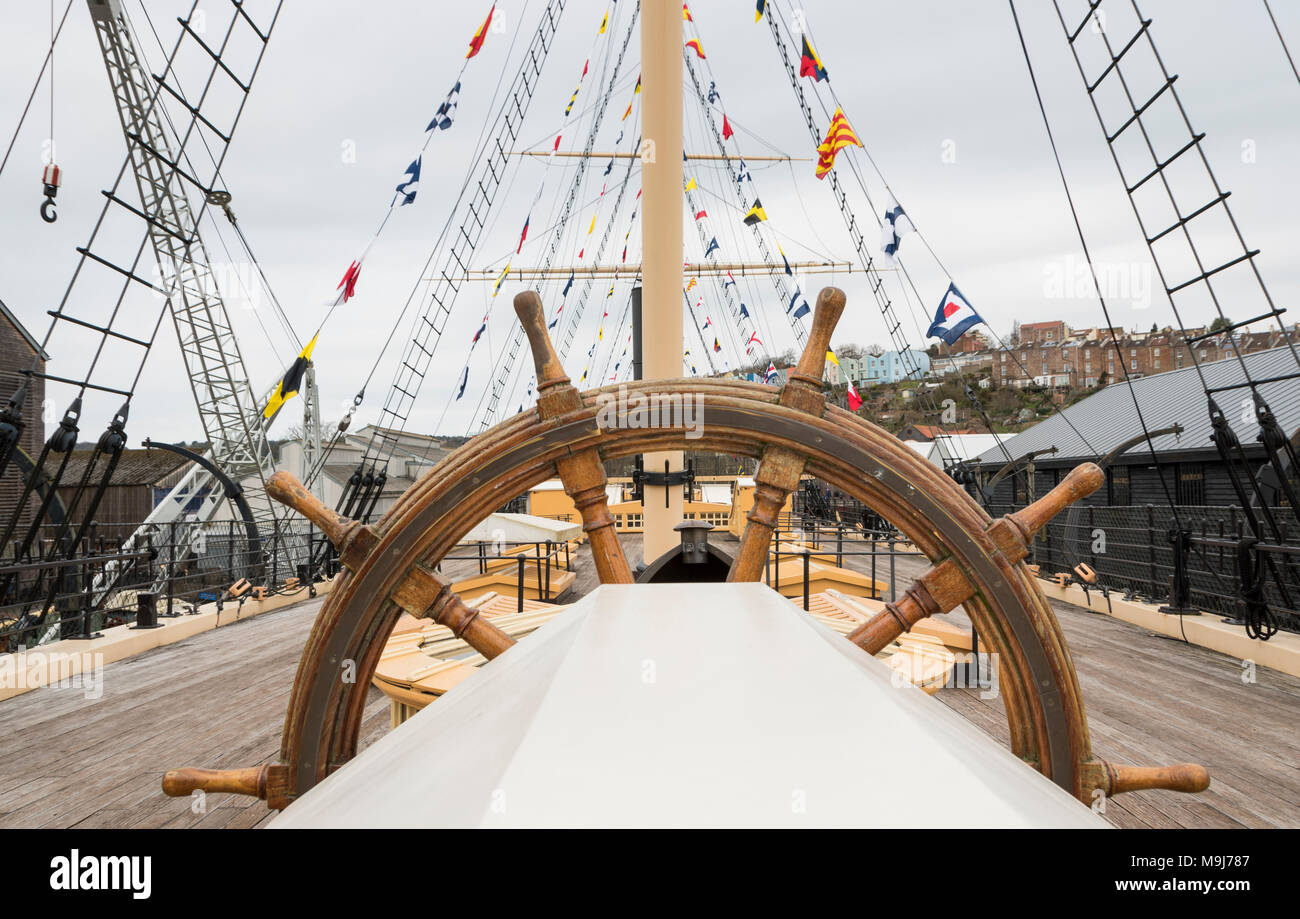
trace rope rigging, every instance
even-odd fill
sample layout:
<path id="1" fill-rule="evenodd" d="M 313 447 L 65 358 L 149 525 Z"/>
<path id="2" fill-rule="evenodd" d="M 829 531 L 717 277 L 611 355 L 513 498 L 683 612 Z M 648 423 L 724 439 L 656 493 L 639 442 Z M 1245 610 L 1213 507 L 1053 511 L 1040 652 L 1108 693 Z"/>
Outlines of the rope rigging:
<path id="1" fill-rule="evenodd" d="M 1088 80 L 1076 42 L 1096 14 L 1102 0 L 1091 0 L 1086 18 L 1071 31 L 1057 2 L 1053 4 L 1075 61 L 1177 322 L 1193 366 L 1206 396 L 1215 444 L 1255 539 L 1263 533 L 1240 473 L 1250 468 L 1240 441 L 1213 397 L 1215 391 L 1209 386 L 1174 295 L 1202 283 L 1221 320 L 1229 327 L 1226 334 L 1246 382 L 1239 384 L 1258 394 L 1257 386 L 1274 380 L 1254 380 L 1235 341 L 1234 331 L 1242 325 L 1270 317 L 1282 324 L 1253 259 L 1258 250 L 1248 250 L 1226 202 L 1228 196 L 1217 183 L 1200 143 L 1205 135 L 1194 132 L 1170 75 L 1160 59 L 1150 32 L 1151 20 L 1143 18 L 1135 2 L 1131 5 L 1139 24 L 1136 33 L 1117 54 L 1105 29 L 1099 29 L 1110 63 L 1094 81 Z M 1186 528 L 1157 453 L 1129 375 L 1129 371 L 1088 248 L 1027 49 L 1014 0 L 1008 1 L 1035 95 L 1080 243 L 1110 332 L 1110 338 L 1174 522 L 1170 538 L 1177 544 L 1186 544 Z M 1248 263 L 1270 311 L 1263 316 L 1235 326 L 1224 316 L 1211 280 L 1215 275 L 1244 262 Z M 1244 254 L 1211 269 L 1205 268 L 1188 227 L 1195 218 L 1220 207 L 1232 226 Z M 1195 148 L 1216 195 L 1211 201 L 1184 216 L 1165 171 L 1178 157 Z M 1150 136 L 1144 117 L 1158 101 L 1166 97 L 1173 101 L 1191 140 L 1162 161 Z M 1144 36 L 1163 77 L 1162 85 L 1141 105 L 1135 100 L 1121 62 Z M 1191 280 L 1171 286 L 1154 243 L 1180 230 L 1199 274 Z M 1177 218 L 1171 226 L 1153 233 L 1148 229 L 1134 194 L 1154 177 L 1159 179 Z M 1137 126 L 1154 167 L 1133 185 L 1129 182 L 1114 143 L 1131 126 Z M 1132 113 L 1115 132 L 1109 131 L 1094 92 L 1112 73 L 1122 88 Z M 1277 630 L 1270 613 L 1256 605 L 1247 608 L 1247 633 L 1265 640 Z M 1275 537 L 1281 536 L 1271 511 L 1264 505 L 1261 513 Z M 1265 563 L 1277 574 L 1278 563 L 1269 555 Z M 1277 577 L 1279 588 L 1286 594 L 1284 579 Z M 1282 567 L 1291 570 L 1290 560 L 1283 558 Z M 1294 344 L 1285 339 L 1294 357 Z"/>
<path id="2" fill-rule="evenodd" d="M 876 266 L 874 256 L 869 252 L 855 215 L 840 184 L 836 169 L 826 172 L 834 198 L 844 220 L 853 246 L 871 281 L 871 288 L 892 343 L 897 351 L 908 377 L 917 378 L 921 375 L 889 296 L 884 287 L 885 278 Z M 769 3 L 767 18 L 774 42 L 813 142 L 820 142 L 821 135 L 785 40 L 781 32 L 792 35 L 775 3 Z M 927 391 L 920 387 L 916 395 L 924 408 L 942 424 L 938 409 Z M 938 442 L 940 455 L 945 468 L 955 463 L 949 448 L 942 437 Z M 814 91 L 814 98 L 821 99 Z M 860 184 L 862 178 L 856 173 Z"/>
<path id="3" fill-rule="evenodd" d="M 373 426 L 361 458 L 339 497 L 337 506 L 343 513 L 368 521 L 379 501 L 387 478 L 386 464 L 380 469 L 381 458 L 391 454 L 405 426 L 464 279 L 506 169 L 507 150 L 515 143 L 565 8 L 564 0 L 549 0 L 525 53 L 525 61 L 503 96 L 502 90 L 507 72 L 503 68 L 489 107 L 497 116 L 484 120 L 471 162 L 480 163 L 477 181 L 473 168 L 467 171 L 456 199 L 408 297 L 352 403 L 307 478 L 307 487 L 322 473 L 331 454 L 341 444 L 355 410 L 360 406 L 370 382 L 422 289 L 427 299 L 413 326 L 377 424 Z M 447 240 L 463 203 L 470 216 L 451 243 L 446 263 L 435 280 L 428 272 Z M 460 88 L 459 80 L 428 130 L 432 131 L 442 116 L 441 128 L 450 126 Z M 328 564 L 332 552 L 326 542 L 312 560 L 314 565 Z M 506 58 L 512 53 L 525 20 L 521 14 Z M 491 13 L 474 40 L 480 44 L 491 18 Z M 495 123 L 498 127 L 489 145 L 489 128 Z M 478 52 L 473 41 L 467 59 Z M 348 289 L 334 304 L 347 299 Z M 472 184 L 475 190 L 465 203 Z"/>
<path id="4" fill-rule="evenodd" d="M 1281 45 L 1289 65 L 1298 83 L 1300 83 L 1300 70 L 1297 70 L 1297 66 L 1270 6 L 1269 0 L 1263 0 L 1264 6 L 1270 21 Z"/>
<path id="5" fill-rule="evenodd" d="M 919 340 L 924 341 L 926 337 L 917 318 L 924 319 L 927 315 L 923 302 L 910 273 L 900 257 L 896 254 L 891 258 L 907 283 L 900 286 Z M 968 401 L 984 421 L 996 444 L 1009 463 L 1011 458 L 975 390 L 957 362 L 951 364 L 956 371 Z M 938 439 L 940 458 L 945 469 L 965 480 L 964 484 L 973 484 L 973 474 L 966 470 L 962 459 L 951 451 L 947 433 L 942 433 Z M 869 189 L 856 161 L 849 157 L 847 164 L 878 226 L 883 230 L 885 225 L 880 215 L 884 209 L 877 209 Z M 778 46 L 787 65 L 787 70 L 814 138 L 818 136 L 804 96 L 802 85 L 793 75 L 792 68 L 785 55 L 785 46 L 778 40 Z M 920 377 L 920 371 L 913 359 L 905 336 L 895 337 L 891 330 L 891 337 L 910 376 Z M 900 329 L 887 294 L 883 293 L 883 277 L 876 286 L 877 301 L 881 303 L 882 317 L 893 330 Z M 917 235 L 951 285 L 955 285 L 955 279 L 940 259 L 924 234 L 913 224 L 910 231 Z M 943 431 L 943 415 L 923 387 L 916 391 L 925 413 L 935 418 Z M 893 207 L 897 208 L 897 202 L 887 180 L 864 144 L 859 138 L 858 144 L 869 161 L 889 196 Z M 842 214 L 849 220 L 846 200 L 838 188 L 838 176 L 830 170 L 833 190 L 840 201 Z M 834 86 L 827 77 L 827 90 L 840 113 L 844 110 Z M 833 124 L 835 119 L 820 96 L 814 91 L 814 96 L 822 110 L 823 115 Z M 774 9 L 770 24 L 775 37 L 778 32 L 775 16 L 780 14 Z M 858 232 L 855 245 L 862 257 L 861 236 Z M 996 334 L 985 322 L 985 327 L 996 340 Z M 872 256 L 867 268 L 870 273 L 875 260 Z M 1077 432 L 1077 428 L 1067 418 L 1066 423 Z M 942 351 L 947 352 L 947 344 L 941 340 Z M 855 230 L 850 223 L 850 236 L 855 236 Z M 805 22 L 804 27 L 811 38 L 811 30 Z M 985 493 L 981 490 L 976 493 L 982 500 Z M 915 300 L 908 296 L 909 286 Z M 1086 445 L 1088 440 L 1080 434 Z"/>
<path id="6" fill-rule="evenodd" d="M 586 176 L 589 160 L 610 99 L 613 94 L 640 11 L 638 3 L 633 6 L 617 57 L 613 65 L 605 91 L 599 94 L 583 150 L 583 156 L 578 159 L 562 209 L 558 224 L 561 229 L 551 235 L 551 242 L 543 264 L 546 269 L 552 265 L 563 239 L 563 228 L 568 225 Z M 524 336 L 522 326 L 512 322 L 512 333 L 480 416 L 477 427 L 481 431 L 491 426 L 509 381 L 514 373 L 515 364 L 522 347 Z M 577 323 L 580 319 L 593 282 L 589 280 L 584 284 L 577 306 L 565 322 L 566 334 L 562 337 L 559 352 L 561 358 L 566 356 Z M 622 201 L 622 192 L 633 167 L 630 161 L 615 206 L 615 214 Z M 597 251 L 603 252 L 608 240 L 608 228 Z M 536 290 L 541 294 L 543 285 L 539 280 Z M 613 216 L 607 226 L 612 228 Z"/>
<path id="7" fill-rule="evenodd" d="M 17 536 L 18 560 L 46 551 L 38 544 L 41 527 L 51 518 L 55 488 L 63 481 L 83 421 L 84 399 L 96 394 L 121 398 L 84 466 L 73 476 L 65 517 L 56 524 L 51 553 L 72 553 L 83 540 L 126 443 L 126 430 L 132 400 L 165 315 L 170 311 L 185 355 L 200 355 L 208 343 L 220 354 L 216 381 L 210 368 L 188 367 L 205 430 L 222 467 L 241 469 L 261 478 L 271 454 L 257 399 L 221 300 L 202 296 L 213 270 L 199 230 L 203 217 L 207 217 L 227 258 L 235 260 L 210 205 L 221 207 L 236 235 L 235 252 L 243 249 L 268 295 L 281 330 L 298 350 L 302 343 L 229 206 L 229 193 L 219 183 L 231 135 L 241 114 L 275 20 L 264 33 L 253 26 L 262 43 L 232 122 L 224 134 L 200 112 L 207 95 L 206 85 L 194 105 L 174 71 L 175 59 L 186 37 L 193 37 L 212 57 L 212 75 L 227 67 L 186 21 L 169 55 L 151 21 L 147 21 L 165 61 L 161 76 L 126 87 L 138 112 L 134 122 L 123 115 L 128 152 L 42 341 L 47 345 L 56 332 L 72 326 L 99 336 L 95 346 L 84 349 L 87 368 L 80 378 L 47 375 L 35 358 L 28 375 L 71 386 L 76 392 L 25 481 L 20 510 L 35 496 L 40 500 L 35 521 L 20 521 L 17 515 L 0 526 L 0 546 Z M 1273 470 L 1280 493 L 1292 507 L 1300 506 L 1300 495 L 1291 479 L 1300 465 L 1296 439 L 1286 437 L 1261 388 L 1300 379 L 1300 355 L 1227 203 L 1150 33 L 1150 23 L 1130 0 L 1141 27 L 1127 44 L 1117 48 L 1104 30 L 1100 31 L 1111 64 L 1093 82 L 1085 72 L 1076 42 L 1103 0 L 1088 0 L 1088 18 L 1074 31 L 1065 21 L 1059 0 L 1053 1 L 1073 55 L 1204 392 L 1214 434 L 1212 438 L 1242 509 L 1254 544 L 1286 542 L 1285 525 L 1267 498 L 1257 465 L 1234 427 L 1229 399 L 1224 394 L 1249 390 L 1241 405 L 1250 408 L 1267 464 Z M 309 486 L 324 471 L 328 457 L 341 444 L 354 412 L 390 346 L 401 339 L 401 326 L 411 327 L 377 421 L 337 504 L 344 514 L 366 521 L 374 514 L 387 483 L 387 465 L 413 412 L 470 266 L 485 234 L 494 230 L 501 211 L 492 207 L 501 197 L 508 197 L 521 173 L 508 165 L 564 11 L 565 0 L 548 0 L 518 72 L 507 85 L 505 76 L 498 82 L 488 118 L 479 136 L 475 166 L 468 170 L 454 204 L 421 273 L 345 417 L 321 451 L 304 482 Z M 636 160 L 630 158 L 623 176 L 611 179 L 595 198 L 584 194 L 593 177 L 588 165 L 611 96 L 622 83 L 620 75 L 640 6 L 634 5 L 618 55 L 611 33 L 602 53 L 598 98 L 571 118 L 579 92 L 573 91 L 560 133 L 591 115 L 583 149 L 564 193 L 549 199 L 551 219 L 540 235 L 550 236 L 542 271 L 551 269 L 561 248 L 584 230 L 591 237 L 602 210 L 609 208 L 592 266 L 599 266 L 627 202 L 632 204 L 625 245 L 636 226 L 636 203 L 627 201 Z M 719 276 L 715 286 L 701 283 L 694 298 L 695 278 L 683 292 L 683 315 L 690 320 L 711 373 L 727 363 L 724 347 L 729 348 L 740 370 L 743 348 L 751 357 L 756 344 L 766 359 L 778 351 L 773 319 L 758 307 L 757 281 L 747 274 L 741 277 L 757 312 L 750 314 L 740 284 Z M 743 158 L 725 143 L 732 135 L 726 113 L 718 105 L 712 69 L 696 38 L 693 56 L 689 41 L 683 57 L 699 105 L 692 113 L 701 134 L 708 134 L 718 150 L 719 166 L 732 186 L 736 205 L 722 195 L 699 187 L 693 178 L 682 193 L 692 213 L 704 214 L 700 201 L 709 195 L 732 211 L 761 212 L 759 191 Z M 1173 534 L 1188 532 L 1140 403 L 1073 197 L 1013 0 L 1008 0 L 1033 89 L 1091 280 L 1108 327 L 1110 343 L 1173 519 Z M 510 401 L 524 382 L 526 369 L 517 365 L 525 331 L 511 316 L 511 334 L 497 339 L 495 348 L 491 328 L 497 291 L 509 276 L 510 255 L 490 296 L 486 294 L 483 324 L 466 353 L 459 393 L 452 392 L 439 418 L 440 429 L 451 404 L 463 395 L 480 335 L 487 335 L 487 354 L 496 367 L 488 387 L 483 388 L 469 426 L 480 431 L 490 426 L 500 410 L 501 399 Z M 829 171 L 830 187 L 907 378 L 921 377 L 885 279 L 887 270 L 870 251 L 844 189 L 851 180 Z M 624 362 L 628 349 L 623 336 L 630 324 L 631 297 L 623 299 L 617 322 L 607 325 L 618 286 L 635 280 L 635 271 L 623 276 L 615 269 L 580 383 L 600 367 L 600 382 L 616 380 L 631 369 Z M 1267 604 L 1258 599 L 1264 579 L 1269 573 L 1289 604 L 1289 583 L 1300 587 L 1294 560 L 1258 550 L 1244 551 L 1239 567 L 1254 599 L 1245 604 L 1248 634 L 1264 640 L 1278 630 Z M 772 258 L 769 245 L 781 235 L 746 218 L 795 341 L 802 346 L 809 334 L 795 307 L 802 294 L 801 278 L 795 274 L 778 242 L 783 268 Z M 1238 344 L 1238 332 L 1253 324 L 1272 320 L 1295 361 L 1297 372 L 1256 379 Z M 1229 321 L 1216 291 L 1219 275 L 1235 267 L 1250 268 L 1268 309 L 1245 321 Z M 1211 182 L 1215 196 L 1200 208 L 1183 213 L 1164 169 L 1195 149 Z M 1205 262 L 1193 242 L 1190 225 L 1199 216 L 1212 212 L 1226 216 L 1242 252 L 1217 266 Z M 769 28 L 813 141 L 822 136 L 790 48 L 797 39 L 775 4 L 767 6 Z M 574 282 L 570 276 L 553 321 L 560 357 L 565 359 L 579 334 L 589 300 L 594 304 L 595 272 L 587 274 L 571 302 L 566 299 Z M 103 298 L 107 319 L 82 318 L 73 307 L 72 290 L 83 273 L 105 268 L 121 280 L 115 299 Z M 123 210 L 144 221 L 146 227 L 132 259 L 119 263 L 99 254 L 106 216 Z M 1191 141 L 1163 160 L 1147 129 L 1153 107 L 1161 98 L 1176 106 Z M 1212 387 L 1193 345 L 1212 335 L 1223 337 L 1245 381 Z M 1165 83 L 1143 102 L 1130 89 L 1121 61 L 1136 48 L 1149 47 Z M 1155 168 L 1131 186 L 1115 148 L 1115 139 L 1132 127 L 1141 134 Z M 1203 290 L 1223 326 L 1205 335 L 1190 332 L 1175 294 Z M 1119 83 L 1133 113 L 1114 133 L 1109 133 L 1094 91 L 1108 77 Z M 0 474 L 8 464 L 22 426 L 25 386 L 11 396 L 8 408 L 0 413 Z M 1163 188 L 1176 214 L 1176 223 L 1151 231 L 1134 193 L 1140 187 Z M 1172 284 L 1156 242 L 1185 240 L 1197 275 Z M 905 310 L 923 341 L 927 335 L 917 320 L 926 316 L 924 301 L 911 274 L 899 260 L 896 263 Z M 55 3 L 50 0 L 50 47 L 28 102 L 29 109 L 48 68 L 50 82 L 50 137 L 54 139 L 54 47 L 63 28 L 62 20 L 56 26 Z M 696 216 L 703 262 L 719 263 L 718 236 L 724 243 L 743 237 L 743 230 L 726 221 L 715 237 Z M 1008 462 L 1014 462 L 992 419 L 957 361 L 951 361 L 973 410 L 980 415 Z M 882 229 L 887 208 L 877 210 L 862 171 L 852 156 L 843 160 Z M 963 467 L 944 431 L 936 446 L 946 470 L 955 476 Z M 133 311 L 128 292 L 148 291 L 163 301 L 155 313 Z M 141 201 L 138 209 L 118 196 L 127 169 L 132 170 Z M 839 106 L 830 83 L 811 90 L 822 115 L 831 118 L 825 96 Z M 938 428 L 945 426 L 934 400 L 923 384 L 914 391 L 918 402 L 939 420 Z M 116 345 L 139 348 L 138 361 L 114 363 L 109 349 Z M 540 208 L 553 159 L 561 144 L 557 136 L 533 205 Z M 351 293 L 351 284 L 335 297 L 318 328 L 318 334 Z M 194 137 L 197 134 L 211 164 L 199 169 L 191 155 Z M 162 280 L 152 281 L 147 276 L 147 245 L 152 245 Z M 164 103 L 169 96 L 190 113 L 174 123 Z M 268 511 L 269 530 L 279 539 L 288 520 Z M 231 31 L 241 19 L 249 21 L 239 0 L 232 0 Z M 895 204 L 885 176 L 863 146 L 863 154 Z M 1267 0 L 1265 6 L 1292 68 L 1296 68 Z M 927 239 L 915 231 L 950 282 L 952 278 Z M 204 200 L 196 209 L 190 209 L 186 189 L 199 190 Z M 276 348 L 269 328 L 261 316 L 254 315 L 271 348 Z M 515 254 L 521 253 L 533 215 L 531 208 Z M 230 399 L 222 405 L 223 373 L 231 379 Z M 988 330 L 1028 377 L 1029 368 Z M 375 234 L 376 240 L 393 215 L 390 204 Z M 1065 422 L 1091 451 L 1093 447 L 1067 416 Z M 585 220 L 573 219 L 590 206 L 593 212 L 589 230 Z M 640 148 L 640 131 L 625 128 L 635 148 Z M 554 280 L 541 273 L 536 283 L 539 293 Z M 609 184 L 618 184 L 612 205 L 604 201 Z M 682 356 L 685 366 L 696 372 L 689 348 Z M 3 171 L 18 135 L 16 132 L 0 165 Z M 210 146 L 204 126 L 223 142 Z M 427 443 L 422 459 L 429 460 L 434 444 Z M 328 546 L 312 560 L 327 561 Z M 783 274 L 795 280 L 793 296 Z M 251 296 L 242 279 L 237 280 L 245 296 Z M 607 178 L 616 164 L 613 156 L 605 173 Z M 777 149 L 751 132 L 747 133 L 775 151 Z M 189 312 L 210 314 L 206 321 L 201 316 L 189 317 Z M 49 585 L 48 607 L 56 587 Z M 535 377 L 526 384 L 530 398 Z M 440 259 L 437 273 L 429 270 Z"/>
<path id="8" fill-rule="evenodd" d="M 4 527 L 6 540 L 14 534 L 32 491 L 53 491 L 65 478 L 88 394 L 104 394 L 122 399 L 73 484 L 62 521 L 56 523 L 49 554 L 71 558 L 92 524 L 126 442 L 125 429 L 131 403 L 165 315 L 172 314 L 206 433 L 218 458 L 243 475 L 262 475 L 270 454 L 261 425 L 250 418 L 256 407 L 233 333 L 216 289 L 198 228 L 275 23 L 279 6 L 265 32 L 234 2 L 222 47 L 224 51 L 237 24 L 246 23 L 256 50 L 242 80 L 189 27 L 187 18 L 160 74 L 148 81 L 125 10 L 91 8 L 92 19 L 121 119 L 128 150 L 85 246 L 78 248 L 79 259 L 25 376 L 71 387 L 74 397 L 25 479 L 21 500 Z M 187 39 L 202 45 L 212 65 L 198 104 L 191 105 L 176 82 L 175 60 Z M 97 253 L 108 245 L 99 236 L 111 212 L 143 220 L 144 228 L 129 265 Z M 109 304 L 106 319 L 71 300 L 78 283 L 91 267 L 106 269 L 121 279 L 116 298 L 100 299 Z M 224 132 L 200 112 L 217 73 L 224 72 L 239 91 Z M 222 141 L 210 182 L 203 183 L 188 157 L 187 148 L 201 123 Z M 52 507 L 48 496 L 41 501 L 16 547 L 15 562 L 43 553 L 36 539 Z M 50 375 L 40 367 L 43 355 L 56 351 L 67 354 L 90 353 L 86 370 L 76 377 Z M 0 472 L 4 471 L 14 445 L 7 432 L 20 430 L 26 383 L 10 399 L 0 451 Z M 164 91 L 190 113 L 184 132 L 175 129 L 163 103 Z M 90 342 L 55 350 L 50 344 L 59 330 L 91 337 Z M 157 296 L 154 310 L 127 304 L 128 293 L 142 288 Z M 142 275 L 146 245 L 152 247 L 161 279 L 157 284 Z M 119 193 L 128 169 L 136 183 L 141 206 L 126 202 Z M 189 208 L 185 186 L 196 188 L 204 198 L 197 215 Z M 122 547 L 127 552 L 148 528 L 148 521 Z M 263 499 L 264 518 L 271 523 L 278 517 Z M 134 349 L 134 361 L 122 360 L 122 348 Z M 130 382 L 118 382 L 123 366 Z M 61 32 L 51 21 L 53 40 Z M 166 131 L 172 126 L 175 145 Z"/>
<path id="9" fill-rule="evenodd" d="M 474 193 L 466 206 L 469 217 L 459 228 L 423 309 L 416 319 L 363 458 L 363 462 L 374 462 L 376 456 L 392 449 L 399 434 L 403 432 L 433 357 L 442 339 L 442 334 L 485 226 L 486 220 L 506 171 L 506 151 L 517 139 L 565 6 L 564 0 L 549 0 L 525 55 L 525 61 L 505 95 L 499 114 L 499 127 L 491 150 L 481 162 Z"/>
<path id="10" fill-rule="evenodd" d="M 761 200 L 756 184 L 747 168 L 742 171 L 740 163 L 734 164 L 722 136 L 722 130 L 713 117 L 713 110 L 708 101 L 708 95 L 696 70 L 696 61 L 685 54 L 686 67 L 696 99 L 700 103 L 703 116 L 722 161 L 739 205 L 743 210 L 748 211 L 752 206 L 752 202 L 746 195 L 743 182 L 748 181 L 754 191 L 754 200 Z M 767 244 L 766 237 L 756 223 L 751 230 L 763 264 L 767 266 L 779 302 L 783 304 L 791 302 L 793 297 L 798 297 L 802 290 L 791 294 Z M 801 317 L 793 315 L 794 309 L 786 308 L 785 314 L 797 344 L 801 347 L 807 342 L 807 331 Z M 703 65 L 709 71 L 711 85 L 717 86 L 706 58 Z M 782 252 L 782 262 L 786 264 L 784 275 L 794 277 Z"/>

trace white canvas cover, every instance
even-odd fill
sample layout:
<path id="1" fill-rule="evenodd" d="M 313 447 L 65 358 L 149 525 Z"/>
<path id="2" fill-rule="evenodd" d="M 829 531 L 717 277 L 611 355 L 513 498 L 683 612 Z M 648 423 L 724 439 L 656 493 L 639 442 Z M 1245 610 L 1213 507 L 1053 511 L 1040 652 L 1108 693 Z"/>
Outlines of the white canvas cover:
<path id="1" fill-rule="evenodd" d="M 272 827 L 746 826 L 1007 827 L 1105 826 L 1099 817 L 936 699 L 894 678 L 887 668 L 762 584 L 603 585 L 362 753 L 276 817 Z"/>

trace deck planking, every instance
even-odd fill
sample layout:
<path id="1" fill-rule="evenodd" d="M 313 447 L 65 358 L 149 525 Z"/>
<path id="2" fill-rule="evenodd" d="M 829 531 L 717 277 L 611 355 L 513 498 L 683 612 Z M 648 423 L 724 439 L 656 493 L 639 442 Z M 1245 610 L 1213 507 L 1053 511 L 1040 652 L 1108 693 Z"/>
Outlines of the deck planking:
<path id="1" fill-rule="evenodd" d="M 271 816 L 262 802 L 234 795 L 208 795 L 201 814 L 191 809 L 191 799 L 169 799 L 158 787 L 164 770 L 185 765 L 231 768 L 271 761 L 278 753 L 283 717 L 299 656 L 321 600 L 316 599 L 193 637 L 105 667 L 102 698 L 90 701 L 77 689 L 40 689 L 0 704 L 0 827 L 170 827 L 245 828 L 263 825 Z M 1214 780 L 1209 790 L 1196 796 L 1144 790 L 1108 800 L 1105 818 L 1118 827 L 1300 827 L 1300 733 L 1294 729 L 1300 710 L 1300 679 L 1260 667 L 1254 685 L 1241 682 L 1242 664 L 1221 654 L 1161 636 L 1105 615 L 1052 601 L 1073 655 L 1085 701 L 1096 755 L 1116 762 L 1152 765 L 1188 760 L 1206 765 Z M 1008 743 L 1008 730 L 1000 698 L 982 699 L 977 689 L 947 689 L 935 697 L 1001 743 Z M 362 729 L 362 748 L 388 731 L 388 700 L 371 688 Z M 562 600 L 570 601 L 592 590 L 597 582 L 587 547 L 580 549 L 576 582 Z M 899 558 L 899 591 L 927 566 L 923 559 Z M 623 536 L 630 564 L 640 562 L 640 536 Z M 723 533 L 714 539 L 725 551 L 734 552 L 737 540 Z M 846 566 L 866 573 L 870 558 L 849 557 Z M 958 610 L 947 618 L 969 624 Z"/>

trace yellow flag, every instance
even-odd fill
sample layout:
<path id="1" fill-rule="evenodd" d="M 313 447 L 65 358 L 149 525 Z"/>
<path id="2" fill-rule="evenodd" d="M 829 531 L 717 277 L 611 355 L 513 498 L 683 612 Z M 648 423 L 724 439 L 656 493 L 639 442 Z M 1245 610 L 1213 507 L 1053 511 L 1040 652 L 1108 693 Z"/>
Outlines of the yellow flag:
<path id="1" fill-rule="evenodd" d="M 604 15 L 599 29 L 599 34 L 604 34 L 608 23 L 608 18 L 609 14 L 607 9 Z"/>
<path id="2" fill-rule="evenodd" d="M 306 370 L 311 362 L 311 356 L 319 334 L 317 333 L 291 365 L 270 397 L 263 411 L 264 418 L 270 419 L 277 413 L 286 401 L 298 393 L 303 381 Z"/>
<path id="3" fill-rule="evenodd" d="M 510 269 L 510 262 L 509 259 L 503 271 L 498 276 L 495 281 L 492 295 L 495 299 L 503 282 L 506 278 Z"/>
<path id="4" fill-rule="evenodd" d="M 692 176 L 688 181 L 685 187 L 687 191 L 698 188 L 696 181 Z"/>

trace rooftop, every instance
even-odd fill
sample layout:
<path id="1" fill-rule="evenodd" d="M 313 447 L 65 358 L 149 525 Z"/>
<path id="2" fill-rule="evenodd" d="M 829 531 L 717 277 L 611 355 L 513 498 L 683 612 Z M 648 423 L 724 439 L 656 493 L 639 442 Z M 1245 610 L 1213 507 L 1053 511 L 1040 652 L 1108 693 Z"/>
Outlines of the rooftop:
<path id="1" fill-rule="evenodd" d="M 1184 433 L 1153 438 L 1152 445 L 1159 452 L 1198 451 L 1213 447 L 1206 395 L 1195 366 L 1122 382 L 1116 382 L 1003 442 L 1012 458 L 1055 446 L 1059 452 L 1044 461 L 1055 463 L 1095 460 L 1144 431 L 1134 404 L 1135 400 L 1149 431 L 1180 424 Z M 1200 365 L 1209 389 L 1244 382 L 1243 361 L 1252 379 L 1262 379 L 1296 372 L 1300 367 L 1288 346 L 1244 355 L 1240 363 L 1235 357 Z M 1284 430 L 1290 435 L 1300 428 L 1300 382 L 1292 378 L 1260 386 L 1259 390 Z M 1244 445 L 1257 448 L 1258 425 L 1252 412 L 1241 412 L 1241 399 L 1249 399 L 1249 388 L 1219 393 L 1216 400 L 1228 417 L 1233 430 Z M 979 454 L 978 463 L 1002 466 L 1006 457 L 996 446 Z"/>

